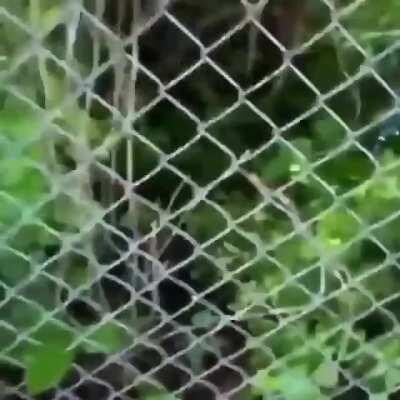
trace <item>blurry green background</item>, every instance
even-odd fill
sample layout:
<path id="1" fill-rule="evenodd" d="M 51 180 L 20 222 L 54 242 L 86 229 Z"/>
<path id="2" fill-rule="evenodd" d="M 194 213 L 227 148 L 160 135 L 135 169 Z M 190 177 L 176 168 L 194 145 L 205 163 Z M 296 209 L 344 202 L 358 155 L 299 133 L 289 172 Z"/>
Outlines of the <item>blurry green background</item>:
<path id="1" fill-rule="evenodd" d="M 72 319 L 67 300 L 84 297 L 99 303 L 93 284 L 96 278 L 92 255 L 93 227 L 107 213 L 97 197 L 91 164 L 97 163 L 118 173 L 117 184 L 108 188 L 115 202 L 120 201 L 119 217 L 134 218 L 142 233 L 150 232 L 157 220 L 156 207 L 166 209 L 178 187 L 183 186 L 169 211 L 178 215 L 171 223 L 184 222 L 184 230 L 205 251 L 190 264 L 190 278 L 212 307 L 199 303 L 187 311 L 188 326 L 199 338 L 220 324 L 222 314 L 237 322 L 245 336 L 241 368 L 253 379 L 236 395 L 244 399 L 400 399 L 399 331 L 400 171 L 400 118 L 398 113 L 400 4 L 397 0 L 373 1 L 269 0 L 258 21 L 264 32 L 252 23 L 244 23 L 245 9 L 238 1 L 204 2 L 178 0 L 170 6 L 170 14 L 182 23 L 181 29 L 169 18 L 163 17 L 139 38 L 139 60 L 144 67 L 137 72 L 138 115 L 128 130 L 124 126 L 124 111 L 109 100 L 115 88 L 114 68 L 127 60 L 115 29 L 115 2 L 35 0 L 0 0 L 0 389 L 5 399 L 55 398 L 54 390 L 74 386 L 79 399 L 108 398 L 107 390 L 95 392 L 99 382 L 87 380 L 77 366 L 88 369 L 94 353 L 104 361 L 133 344 L 143 330 L 145 315 L 135 316 L 128 306 L 109 315 L 102 308 L 100 320 L 84 323 Z M 134 217 L 127 212 L 127 202 L 120 193 L 123 180 L 132 177 L 137 184 L 139 211 Z M 182 398 L 150 384 L 125 395 L 148 400 Z M 201 346 L 188 350 L 193 376 L 206 373 L 206 350 Z M 205 57 L 185 29 L 208 47 L 206 60 L 180 79 L 173 81 Z M 134 157 L 127 170 L 127 136 L 133 127 L 138 133 L 132 141 Z M 105 372 L 100 379 L 113 388 L 113 372 Z M 208 345 L 218 354 L 220 343 L 210 336 Z M 167 95 L 157 101 L 160 83 L 165 86 Z M 193 188 L 205 188 L 203 200 Z M 237 84 L 244 92 L 240 99 Z M 230 34 L 215 45 L 229 30 Z"/>

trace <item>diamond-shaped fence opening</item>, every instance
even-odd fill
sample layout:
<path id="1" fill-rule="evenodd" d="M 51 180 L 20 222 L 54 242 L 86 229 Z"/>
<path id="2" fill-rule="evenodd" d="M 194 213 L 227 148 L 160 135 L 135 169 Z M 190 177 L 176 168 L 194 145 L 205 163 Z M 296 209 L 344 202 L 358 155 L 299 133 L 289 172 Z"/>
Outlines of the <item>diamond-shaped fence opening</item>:
<path id="1" fill-rule="evenodd" d="M 98 0 L 44 1 L 0 2 L 0 398 L 5 400 L 36 399 L 190 400 L 329 399 L 397 399 L 400 394 L 400 239 L 400 143 L 399 88 L 400 10 L 396 0 L 308 0 L 304 1 L 246 0 L 203 2 L 192 0 Z"/>

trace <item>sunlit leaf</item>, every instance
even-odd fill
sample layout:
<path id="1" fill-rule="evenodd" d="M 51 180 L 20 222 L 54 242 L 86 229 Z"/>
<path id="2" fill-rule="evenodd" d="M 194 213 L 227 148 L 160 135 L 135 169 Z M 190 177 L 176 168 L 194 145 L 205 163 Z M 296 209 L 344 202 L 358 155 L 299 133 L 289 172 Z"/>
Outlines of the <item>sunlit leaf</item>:
<path id="1" fill-rule="evenodd" d="M 28 390 L 31 395 L 36 395 L 41 393 L 58 385 L 65 376 L 71 367 L 74 357 L 74 353 L 68 350 L 63 346 L 56 344 L 44 344 L 30 351 L 26 358 L 26 381 Z"/>

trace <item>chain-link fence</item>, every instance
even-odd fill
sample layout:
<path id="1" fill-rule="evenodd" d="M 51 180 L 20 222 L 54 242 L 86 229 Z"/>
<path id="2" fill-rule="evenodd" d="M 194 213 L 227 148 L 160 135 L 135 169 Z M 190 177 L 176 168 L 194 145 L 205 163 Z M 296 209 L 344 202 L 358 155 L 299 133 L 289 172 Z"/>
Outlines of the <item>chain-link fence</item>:
<path id="1" fill-rule="evenodd" d="M 400 62 L 400 5 L 397 0 L 218 0 L 0 0 L 0 399 L 127 399 L 160 400 L 195 399 L 295 400 L 324 399 L 347 400 L 400 398 L 400 265 L 398 260 L 400 248 L 400 119 L 398 97 Z"/>

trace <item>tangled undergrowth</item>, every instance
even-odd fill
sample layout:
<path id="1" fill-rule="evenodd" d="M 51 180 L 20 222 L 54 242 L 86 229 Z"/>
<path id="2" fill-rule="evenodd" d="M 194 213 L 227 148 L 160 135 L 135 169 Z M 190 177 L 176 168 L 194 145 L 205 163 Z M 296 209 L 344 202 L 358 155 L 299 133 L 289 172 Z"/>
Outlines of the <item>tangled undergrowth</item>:
<path id="1" fill-rule="evenodd" d="M 214 399 L 398 399 L 400 345 L 398 340 L 400 276 L 399 268 L 400 144 L 397 89 L 399 4 L 395 1 L 296 1 L 242 2 L 222 1 L 217 4 L 187 0 L 171 1 L 164 16 L 152 15 L 151 6 L 139 15 L 138 2 L 110 1 L 1 0 L 0 5 L 0 359 L 0 388 L 5 399 Z M 131 34 L 137 24 L 152 20 L 137 37 Z"/>

